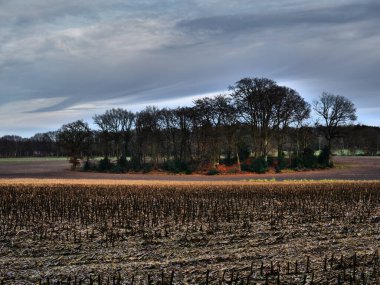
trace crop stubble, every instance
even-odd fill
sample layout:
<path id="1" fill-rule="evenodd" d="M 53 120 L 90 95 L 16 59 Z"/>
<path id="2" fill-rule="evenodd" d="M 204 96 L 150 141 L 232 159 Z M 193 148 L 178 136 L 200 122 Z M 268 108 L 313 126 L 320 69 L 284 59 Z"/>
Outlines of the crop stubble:
<path id="1" fill-rule="evenodd" d="M 192 183 L 85 181 L 21 180 L 17 181 L 3 180 L 0 184 L 0 278 L 4 284 L 100 284 L 132 284 L 171 284 L 269 284 L 376 284 L 380 276 L 380 270 L 377 251 L 380 244 L 380 182 L 339 182 L 223 183 Z"/>

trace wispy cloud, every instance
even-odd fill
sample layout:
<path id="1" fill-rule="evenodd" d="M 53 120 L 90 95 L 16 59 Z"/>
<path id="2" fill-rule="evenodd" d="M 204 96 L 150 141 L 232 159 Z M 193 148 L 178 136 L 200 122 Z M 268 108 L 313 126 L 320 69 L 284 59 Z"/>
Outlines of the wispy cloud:
<path id="1" fill-rule="evenodd" d="M 0 101 L 0 106 L 13 109 L 13 113 L 22 116 L 47 116 L 43 113 L 61 112 L 62 120 L 58 120 L 54 126 L 58 127 L 64 119 L 70 120 L 69 111 L 76 107 L 76 114 L 91 118 L 89 113 L 98 110 L 97 106 L 106 106 L 105 102 L 120 100 L 125 108 L 139 104 L 158 102 L 169 102 L 175 99 L 224 90 L 235 81 L 246 76 L 268 76 L 280 82 L 287 82 L 310 101 L 324 91 L 331 91 L 351 98 L 360 109 L 380 104 L 378 93 L 378 78 L 380 62 L 380 33 L 380 4 L 375 0 L 355 1 L 346 0 L 332 1 L 279 0 L 263 1 L 193 0 L 189 1 L 155 0 L 124 1 L 120 0 L 60 0 L 50 3 L 40 0 L 0 1 Z M 36 102 L 42 97 L 50 104 L 43 104 L 26 112 L 21 109 L 20 102 Z M 17 118 L 8 118 L 7 125 L 17 133 L 20 122 Z M 30 128 L 36 130 L 48 127 L 42 119 Z M 380 121 L 379 115 L 373 114 L 366 121 Z"/>

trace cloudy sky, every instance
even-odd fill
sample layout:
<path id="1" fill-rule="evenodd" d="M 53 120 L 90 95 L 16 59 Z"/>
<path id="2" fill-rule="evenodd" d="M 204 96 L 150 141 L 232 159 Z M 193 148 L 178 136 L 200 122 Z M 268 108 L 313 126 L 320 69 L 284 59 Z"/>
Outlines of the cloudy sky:
<path id="1" fill-rule="evenodd" d="M 82 118 L 91 123 L 91 117 L 113 107 L 121 107 L 135 111 L 147 105 L 168 106 L 189 105 L 195 97 L 225 92 L 229 85 L 244 77 L 267 77 L 297 90 L 310 103 L 324 91 L 345 95 L 357 105 L 359 122 L 380 126 L 380 2 L 376 0 L 334 0 L 309 1 L 305 0 L 108 0 L 0 0 L 0 135 L 16 134 L 28 137 L 35 133 L 58 129 L 63 124 Z"/>

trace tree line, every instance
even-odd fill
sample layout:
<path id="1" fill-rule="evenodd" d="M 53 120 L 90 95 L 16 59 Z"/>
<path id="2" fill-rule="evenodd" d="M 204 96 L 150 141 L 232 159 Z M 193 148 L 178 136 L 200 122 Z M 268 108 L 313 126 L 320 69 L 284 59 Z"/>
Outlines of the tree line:
<path id="1" fill-rule="evenodd" d="M 233 170 L 244 170 L 265 171 L 269 164 L 278 167 L 318 167 L 318 159 L 314 154 L 315 150 L 325 147 L 325 160 L 319 164 L 331 165 L 330 154 L 334 144 L 339 145 L 346 137 L 346 149 L 350 146 L 360 147 L 354 135 L 348 136 L 346 131 L 358 131 L 349 125 L 356 120 L 356 110 L 354 104 L 347 98 L 329 93 L 324 93 L 311 105 L 294 89 L 279 85 L 269 78 L 242 78 L 229 88 L 229 93 L 195 100 L 192 106 L 160 109 L 153 106 L 148 106 L 140 112 L 133 112 L 121 108 L 108 110 L 104 113 L 95 115 L 92 120 L 97 127 L 94 131 L 82 120 L 63 125 L 59 130 L 48 135 L 54 143 L 45 148 L 57 153 L 61 151 L 70 156 L 74 169 L 84 157 L 86 169 L 113 170 L 117 171 L 162 169 L 177 172 L 189 172 L 200 169 L 218 169 L 219 165 L 236 166 Z M 92 165 L 90 158 L 96 156 L 104 157 L 98 165 Z M 379 135 L 379 130 L 374 128 L 376 140 Z M 317 117 L 311 118 L 312 109 Z M 312 125 L 313 120 L 317 122 Z"/>

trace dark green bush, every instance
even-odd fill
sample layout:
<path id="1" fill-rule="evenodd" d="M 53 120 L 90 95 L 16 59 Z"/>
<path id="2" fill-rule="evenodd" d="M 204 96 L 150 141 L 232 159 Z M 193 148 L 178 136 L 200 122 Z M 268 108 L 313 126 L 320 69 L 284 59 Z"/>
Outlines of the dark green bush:
<path id="1" fill-rule="evenodd" d="M 91 165 L 89 161 L 87 160 L 86 160 L 83 165 L 82 170 L 83 171 L 90 171 L 91 167 Z"/>
<path id="2" fill-rule="evenodd" d="M 268 170 L 268 166 L 267 162 L 264 157 L 261 157 L 250 160 L 249 160 L 241 164 L 241 167 L 243 171 L 253 172 L 261 174 L 267 172 Z"/>
<path id="3" fill-rule="evenodd" d="M 123 167 L 123 168 L 127 167 L 128 162 L 125 156 L 121 156 L 118 160 L 117 162 L 117 166 Z"/>
<path id="4" fill-rule="evenodd" d="M 148 173 L 152 171 L 153 169 L 153 165 L 151 163 L 147 163 L 143 165 L 142 172 L 144 173 Z"/>
<path id="5" fill-rule="evenodd" d="M 132 156 L 130 160 L 126 162 L 125 170 L 128 171 L 134 171 L 138 172 L 142 170 L 143 168 L 142 164 L 141 163 L 139 158 L 135 156 Z"/>
<path id="6" fill-rule="evenodd" d="M 211 169 L 205 174 L 208 175 L 216 175 L 220 173 L 217 169 Z"/>
<path id="7" fill-rule="evenodd" d="M 302 156 L 303 166 L 306 168 L 310 168 L 312 169 L 317 167 L 317 158 L 315 155 L 313 150 L 309 148 L 305 148 L 303 153 Z"/>
<path id="8" fill-rule="evenodd" d="M 318 157 L 318 162 L 321 167 L 331 167 L 333 166 L 331 161 L 330 160 L 331 152 L 330 150 L 326 145 L 322 150 Z"/>
<path id="9" fill-rule="evenodd" d="M 275 169 L 277 173 L 282 172 L 280 171 L 288 167 L 288 163 L 287 159 L 283 156 L 279 156 L 278 158 L 277 156 L 277 165 L 276 163 Z"/>
<path id="10" fill-rule="evenodd" d="M 87 160 L 86 160 L 82 168 L 82 171 L 90 171 L 91 169 L 91 165 L 89 161 Z"/>
<path id="11" fill-rule="evenodd" d="M 318 167 L 318 157 L 314 154 L 314 150 L 313 150 L 309 148 L 305 148 L 302 154 L 297 157 L 293 157 L 291 161 L 290 167 L 294 169 L 313 169 Z"/>
<path id="12" fill-rule="evenodd" d="M 303 160 L 302 157 L 298 156 L 291 158 L 291 162 L 290 167 L 293 169 L 297 169 L 304 168 Z"/>
<path id="13" fill-rule="evenodd" d="M 250 171 L 249 164 L 245 162 L 242 162 L 241 165 L 241 170 L 244 171 L 248 171 L 246 172 Z"/>
<path id="14" fill-rule="evenodd" d="M 276 158 L 272 156 L 268 156 L 267 159 L 267 163 L 268 167 L 276 167 L 277 163 L 277 159 Z"/>
<path id="15" fill-rule="evenodd" d="M 111 170 L 113 168 L 114 164 L 112 164 L 110 160 L 107 156 L 105 157 L 99 161 L 98 170 L 102 172 L 105 172 Z"/>
<path id="16" fill-rule="evenodd" d="M 239 157 L 241 161 L 243 161 L 249 158 L 251 153 L 250 148 L 249 150 L 249 146 L 245 145 L 241 145 L 240 147 L 239 145 L 238 151 Z"/>
<path id="17" fill-rule="evenodd" d="M 97 171 L 98 169 L 96 164 L 88 160 L 86 160 L 83 165 L 82 170 L 83 171 L 87 172 L 88 171 Z"/>
<path id="18" fill-rule="evenodd" d="M 268 165 L 266 159 L 262 157 L 258 158 L 256 158 L 253 162 L 253 168 L 254 172 L 259 173 L 264 173 L 268 171 Z"/>
<path id="19" fill-rule="evenodd" d="M 231 157 L 232 156 L 228 156 L 225 158 L 220 160 L 220 163 L 226 165 L 226 166 L 230 166 L 234 164 L 236 161 L 236 159 Z"/>
<path id="20" fill-rule="evenodd" d="M 115 173 L 125 173 L 126 171 L 125 167 L 118 165 L 114 165 L 110 170 L 110 172 Z"/>
<path id="21" fill-rule="evenodd" d="M 185 173 L 190 171 L 191 174 L 193 172 L 193 168 L 190 163 L 181 161 L 179 160 L 169 160 L 165 162 L 161 166 L 163 170 L 174 173 Z"/>

